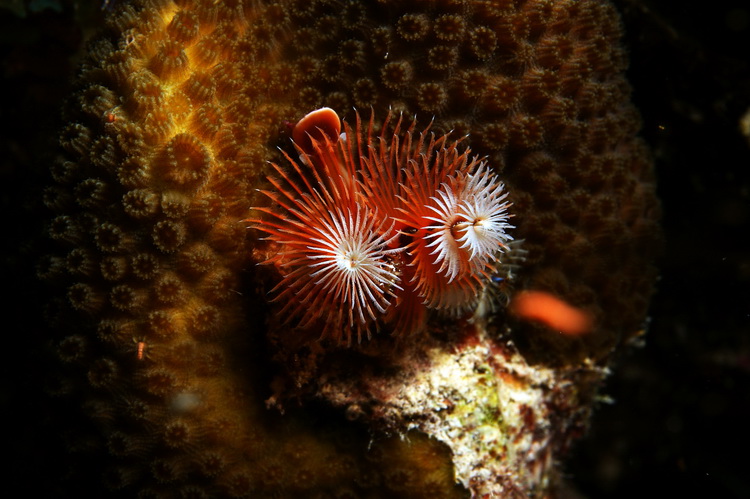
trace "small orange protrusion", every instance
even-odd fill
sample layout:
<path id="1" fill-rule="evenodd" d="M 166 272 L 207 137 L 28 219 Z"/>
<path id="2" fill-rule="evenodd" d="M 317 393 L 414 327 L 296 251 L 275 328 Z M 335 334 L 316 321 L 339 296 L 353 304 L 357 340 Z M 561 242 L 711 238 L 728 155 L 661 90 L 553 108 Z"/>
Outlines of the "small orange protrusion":
<path id="1" fill-rule="evenodd" d="M 292 132 L 292 137 L 294 141 L 305 153 L 309 154 L 313 153 L 312 143 L 311 138 L 318 140 L 322 140 L 326 135 L 332 143 L 337 143 L 341 129 L 341 122 L 339 117 L 333 109 L 325 107 L 311 112 L 302 118 L 295 126 Z"/>
<path id="2" fill-rule="evenodd" d="M 591 314 L 581 309 L 574 307 L 555 296 L 549 293 L 540 291 L 523 291 L 516 294 L 511 301 L 510 309 L 519 319 L 539 322 L 554 330 L 558 331 L 563 334 L 574 336 L 585 334 L 591 332 L 593 325 Z"/>

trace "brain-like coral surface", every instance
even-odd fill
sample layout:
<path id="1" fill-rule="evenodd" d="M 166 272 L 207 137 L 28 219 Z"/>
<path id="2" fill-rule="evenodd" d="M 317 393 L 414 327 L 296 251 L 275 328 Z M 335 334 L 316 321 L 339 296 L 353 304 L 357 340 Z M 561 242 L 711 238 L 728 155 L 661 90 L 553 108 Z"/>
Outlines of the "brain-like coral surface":
<path id="1" fill-rule="evenodd" d="M 57 291 L 51 314 L 60 364 L 59 393 L 83 408 L 79 424 L 66 428 L 74 476 L 87 476 L 86 487 L 106 487 L 110 495 L 149 497 L 456 496 L 473 493 L 541 495 L 554 486 L 554 463 L 585 426 L 590 405 L 612 351 L 642 329 L 655 272 L 651 262 L 658 244 L 658 213 L 648 152 L 636 135 L 640 121 L 630 102 L 618 17 L 609 4 L 598 1 L 282 1 L 145 0 L 115 3 L 103 31 L 91 40 L 77 76 L 76 91 L 66 104 L 60 156 L 43 199 L 50 211 L 47 229 L 53 248 L 38 266 L 38 274 Z M 269 207 L 272 168 L 299 154 L 290 142 L 292 124 L 322 105 L 332 108 L 351 125 L 357 109 L 380 125 L 388 114 L 414 117 L 419 127 L 462 140 L 506 186 L 517 247 L 491 282 L 502 288 L 477 314 L 430 315 L 420 333 L 404 337 L 384 329 L 360 346 L 341 348 L 316 342 L 321 331 L 293 331 L 278 314 L 284 307 L 266 294 L 281 279 L 271 266 L 257 267 L 277 249 L 247 225 L 251 207 Z M 585 335 L 564 335 L 506 314 L 506 298 L 524 289 L 546 292 L 593 317 L 593 329 Z"/>

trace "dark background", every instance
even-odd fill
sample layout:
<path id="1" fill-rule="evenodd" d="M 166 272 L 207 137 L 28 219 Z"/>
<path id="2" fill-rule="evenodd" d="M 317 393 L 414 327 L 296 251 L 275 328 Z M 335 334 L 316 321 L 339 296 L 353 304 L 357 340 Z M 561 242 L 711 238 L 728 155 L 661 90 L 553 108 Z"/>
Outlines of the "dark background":
<path id="1" fill-rule="evenodd" d="M 619 358 L 603 392 L 615 402 L 598 406 L 589 436 L 578 444 L 563 469 L 573 485 L 585 497 L 627 497 L 698 496 L 731 498 L 750 497 L 750 480 L 747 474 L 750 415 L 750 245 L 745 240 L 750 232 L 750 140 L 740 132 L 740 118 L 750 110 L 750 7 L 746 1 L 719 0 L 692 6 L 653 0 L 615 0 L 624 20 L 631 61 L 629 72 L 634 101 L 643 114 L 643 135 L 654 151 L 664 214 L 665 248 L 657 294 L 652 301 L 650 326 L 642 347 L 634 347 Z M 38 392 L 45 355 L 44 329 L 38 311 L 42 297 L 33 277 L 33 262 L 42 232 L 43 213 L 38 200 L 55 147 L 61 101 L 66 95 L 84 38 L 101 23 L 101 2 L 0 0 L 0 220 L 2 224 L 0 282 L 7 296 L 0 301 L 6 326 L 0 327 L 0 408 L 8 420 L 4 429 L 6 457 L 14 463 L 2 470 L 14 479 L 3 484 L 36 479 L 23 485 L 29 494 L 55 475 L 49 465 L 62 458 L 49 443 L 55 436 L 44 433 L 42 423 L 53 417 L 33 394 Z"/>
<path id="2" fill-rule="evenodd" d="M 588 438 L 579 445 L 567 469 L 581 492 L 590 497 L 750 497 L 748 448 L 750 431 L 750 231 L 750 139 L 740 134 L 740 117 L 750 110 L 750 4 L 745 1 L 700 2 L 700 7 L 687 6 L 680 2 L 617 0 L 616 4 L 623 15 L 631 62 L 628 76 L 634 89 L 633 98 L 643 117 L 643 135 L 652 147 L 656 160 L 666 245 L 657 293 L 652 301 L 650 327 L 643 347 L 626 353 L 617 364 L 604 392 L 616 403 L 599 407 Z"/>

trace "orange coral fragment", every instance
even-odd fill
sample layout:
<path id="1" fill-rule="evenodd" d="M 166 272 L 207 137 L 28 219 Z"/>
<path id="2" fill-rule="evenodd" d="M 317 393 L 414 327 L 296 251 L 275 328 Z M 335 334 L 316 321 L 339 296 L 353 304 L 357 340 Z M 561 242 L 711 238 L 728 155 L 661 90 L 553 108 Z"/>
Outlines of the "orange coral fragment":
<path id="1" fill-rule="evenodd" d="M 549 293 L 540 291 L 522 291 L 514 296 L 509 309 L 519 318 L 523 320 L 540 322 L 546 326 L 563 334 L 575 336 L 589 333 L 593 327 L 593 319 L 591 314 L 579 308 L 574 307 L 557 297 Z"/>
<path id="2" fill-rule="evenodd" d="M 302 118 L 295 126 L 292 132 L 293 141 L 307 154 L 313 154 L 313 147 L 311 139 L 323 142 L 325 134 L 332 143 L 336 143 L 339 137 L 341 130 L 341 122 L 339 117 L 333 109 L 325 107 L 311 112 Z"/>

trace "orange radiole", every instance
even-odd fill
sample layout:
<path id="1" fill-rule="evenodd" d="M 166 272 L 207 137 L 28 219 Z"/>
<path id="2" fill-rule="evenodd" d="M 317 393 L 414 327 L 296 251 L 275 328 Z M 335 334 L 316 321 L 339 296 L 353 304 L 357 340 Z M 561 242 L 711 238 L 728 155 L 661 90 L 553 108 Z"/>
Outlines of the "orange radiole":
<path id="1" fill-rule="evenodd" d="M 275 173 L 267 178 L 275 189 L 261 191 L 272 203 L 254 208 L 263 216 L 246 220 L 255 228 L 266 233 L 266 238 L 281 245 L 264 263 L 277 265 L 282 279 L 272 291 L 275 301 L 285 302 L 280 316 L 297 317 L 299 329 L 309 329 L 316 323 L 323 327 L 321 338 L 328 336 L 347 343 L 367 337 L 385 323 L 400 333 L 416 333 L 426 325 L 427 312 L 434 309 L 457 317 L 474 309 L 511 239 L 506 187 L 486 162 L 461 146 L 461 140 L 433 134 L 428 127 L 419 133 L 415 121 L 409 123 L 389 112 L 378 132 L 372 115 L 364 125 L 355 111 L 355 127 L 343 123 L 331 108 L 321 108 L 303 117 L 292 132 L 299 163 L 283 152 L 292 170 L 271 163 Z"/>
<path id="2" fill-rule="evenodd" d="M 567 335 L 579 335 L 591 332 L 593 325 L 593 318 L 589 312 L 573 306 L 549 293 L 541 291 L 523 291 L 516 294 L 511 301 L 510 309 L 518 317 L 523 320 L 539 322 L 554 330 Z"/>

